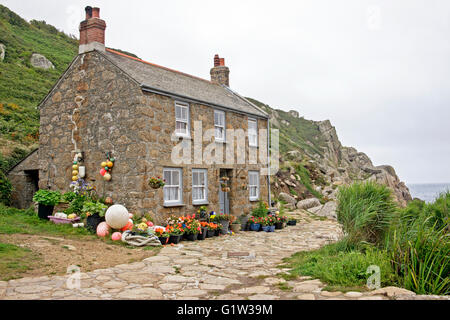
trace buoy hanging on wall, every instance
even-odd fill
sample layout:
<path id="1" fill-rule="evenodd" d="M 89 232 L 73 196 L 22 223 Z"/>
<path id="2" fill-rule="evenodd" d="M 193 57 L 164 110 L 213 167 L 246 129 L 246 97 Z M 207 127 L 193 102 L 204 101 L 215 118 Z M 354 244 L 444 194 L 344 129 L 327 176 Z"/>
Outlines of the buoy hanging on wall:
<path id="1" fill-rule="evenodd" d="M 77 152 L 74 157 L 72 164 L 72 181 L 76 181 L 80 178 L 84 178 L 85 176 L 85 167 L 80 165 L 81 162 L 83 161 L 82 154 L 81 152 Z"/>
<path id="2" fill-rule="evenodd" d="M 101 163 L 100 175 L 102 176 L 105 181 L 110 181 L 112 178 L 111 172 L 114 165 L 115 159 L 112 157 L 111 156 L 110 152 L 107 152 L 106 155 L 107 160 L 102 162 Z"/>

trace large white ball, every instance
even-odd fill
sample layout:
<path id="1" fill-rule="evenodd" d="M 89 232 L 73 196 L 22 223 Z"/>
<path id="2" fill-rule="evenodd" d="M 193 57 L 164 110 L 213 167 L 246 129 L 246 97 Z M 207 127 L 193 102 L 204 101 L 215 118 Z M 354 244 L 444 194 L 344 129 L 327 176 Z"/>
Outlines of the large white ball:
<path id="1" fill-rule="evenodd" d="M 106 223 L 112 228 L 115 229 L 120 229 L 126 226 L 128 222 L 129 218 L 129 214 L 127 209 L 123 206 L 118 204 L 114 205 L 113 205 L 107 209 L 105 216 Z"/>

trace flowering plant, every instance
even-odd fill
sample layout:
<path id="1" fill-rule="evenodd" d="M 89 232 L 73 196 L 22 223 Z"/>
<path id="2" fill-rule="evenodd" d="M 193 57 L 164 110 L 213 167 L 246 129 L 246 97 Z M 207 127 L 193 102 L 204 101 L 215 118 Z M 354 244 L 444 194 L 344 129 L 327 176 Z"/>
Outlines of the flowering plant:
<path id="1" fill-rule="evenodd" d="M 166 228 L 166 232 L 170 235 L 180 235 L 184 234 L 184 230 L 181 224 L 177 224 L 176 226 L 170 225 L 169 224 Z"/>
<path id="2" fill-rule="evenodd" d="M 154 229 L 154 234 L 158 237 L 168 237 L 169 235 L 169 233 L 168 233 L 166 228 L 158 227 Z"/>
<path id="3" fill-rule="evenodd" d="M 214 223 L 208 223 L 207 226 L 208 230 L 214 230 L 218 229 L 219 225 Z"/>
<path id="4" fill-rule="evenodd" d="M 165 184 L 165 180 L 160 178 L 161 177 L 151 177 L 149 180 L 149 184 L 151 187 L 156 189 L 164 186 Z"/>
<path id="5" fill-rule="evenodd" d="M 263 217 L 259 217 L 251 216 L 248 221 L 251 223 L 258 224 L 262 224 L 265 220 L 265 218 Z"/>
<path id="6" fill-rule="evenodd" d="M 219 215 L 215 214 L 213 219 L 211 215 L 211 220 L 214 221 L 218 222 L 223 221 L 227 221 L 231 222 L 235 220 L 235 217 L 231 215 L 222 213 L 218 214 Z"/>
<path id="7" fill-rule="evenodd" d="M 267 216 L 269 217 L 262 218 L 264 219 L 264 223 L 262 223 L 263 225 L 270 226 L 274 225 L 276 222 L 276 218 L 272 216 Z"/>
<path id="8" fill-rule="evenodd" d="M 201 227 L 200 223 L 197 219 L 187 216 L 185 221 L 184 222 L 184 232 L 187 234 L 196 234 L 201 233 Z"/>

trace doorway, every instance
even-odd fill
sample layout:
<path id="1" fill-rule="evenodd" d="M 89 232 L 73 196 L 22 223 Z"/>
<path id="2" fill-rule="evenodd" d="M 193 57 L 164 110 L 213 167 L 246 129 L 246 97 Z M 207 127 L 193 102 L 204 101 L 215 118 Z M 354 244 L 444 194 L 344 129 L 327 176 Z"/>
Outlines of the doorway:
<path id="1" fill-rule="evenodd" d="M 226 214 L 230 214 L 230 197 L 231 185 L 232 173 L 232 169 L 220 169 L 219 184 L 219 195 L 220 213 Z"/>

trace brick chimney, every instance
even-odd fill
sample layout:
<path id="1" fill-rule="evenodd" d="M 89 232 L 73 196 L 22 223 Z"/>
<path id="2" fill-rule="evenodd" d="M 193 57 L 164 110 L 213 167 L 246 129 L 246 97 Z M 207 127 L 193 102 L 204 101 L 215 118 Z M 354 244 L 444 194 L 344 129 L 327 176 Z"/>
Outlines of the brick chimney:
<path id="1" fill-rule="evenodd" d="M 100 9 L 96 7 L 93 8 L 89 6 L 85 7 L 86 15 L 86 19 L 80 23 L 79 29 L 80 31 L 79 50 L 79 54 L 91 51 L 95 49 L 102 51 L 105 51 L 105 33 L 106 25 L 105 21 L 100 19 Z"/>
<path id="2" fill-rule="evenodd" d="M 225 60 L 224 58 L 220 58 L 218 54 L 217 53 L 214 57 L 214 67 L 210 70 L 211 80 L 214 83 L 228 86 L 229 88 L 229 68 L 225 66 Z"/>

